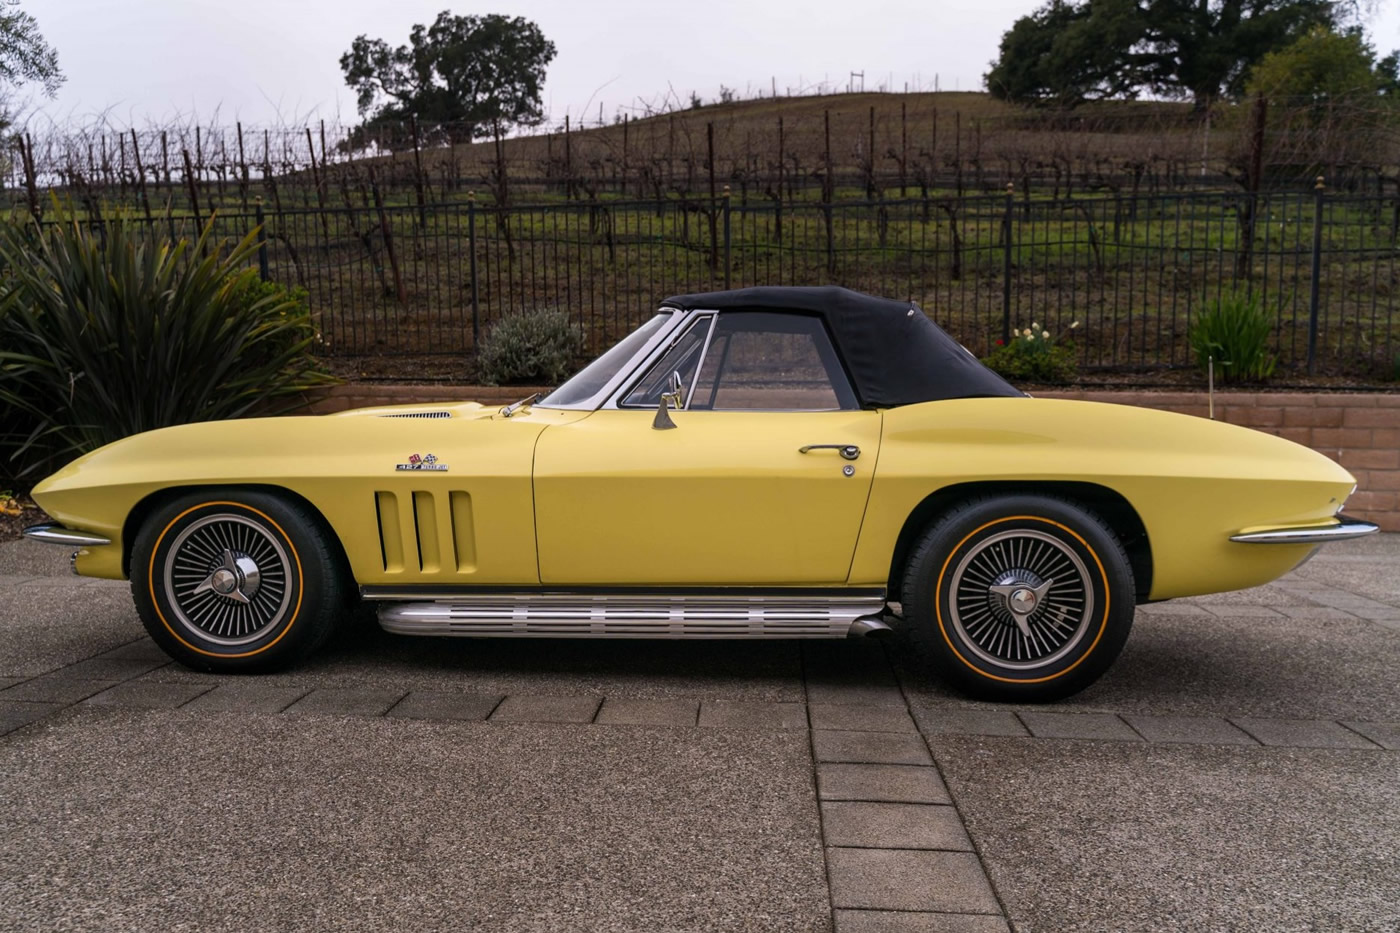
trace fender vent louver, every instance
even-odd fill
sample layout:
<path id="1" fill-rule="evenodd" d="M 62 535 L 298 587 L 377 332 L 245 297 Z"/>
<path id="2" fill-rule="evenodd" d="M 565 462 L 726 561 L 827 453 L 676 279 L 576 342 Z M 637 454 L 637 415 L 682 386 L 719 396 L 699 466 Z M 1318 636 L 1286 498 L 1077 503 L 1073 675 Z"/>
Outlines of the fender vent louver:
<path id="1" fill-rule="evenodd" d="M 384 571 L 390 574 L 419 573 L 431 576 L 443 573 L 468 574 L 476 570 L 473 509 L 470 494 L 465 491 L 432 492 L 419 490 L 410 492 L 376 491 L 375 502 Z"/>
<path id="2" fill-rule="evenodd" d="M 441 410 L 385 414 L 378 416 L 385 418 L 403 418 L 432 419 L 451 418 L 453 414 L 449 411 Z"/>

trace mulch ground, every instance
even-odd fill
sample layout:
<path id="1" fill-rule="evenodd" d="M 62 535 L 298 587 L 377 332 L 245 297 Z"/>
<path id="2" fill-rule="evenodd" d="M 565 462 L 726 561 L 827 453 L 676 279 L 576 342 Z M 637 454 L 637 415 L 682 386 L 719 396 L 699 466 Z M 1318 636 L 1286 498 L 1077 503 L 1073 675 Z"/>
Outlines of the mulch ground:
<path id="1" fill-rule="evenodd" d="M 20 538 L 20 532 L 26 527 L 47 521 L 48 517 L 44 512 L 32 503 L 26 501 L 21 503 L 21 507 L 17 514 L 12 514 L 7 510 L 0 510 L 0 542 Z"/>

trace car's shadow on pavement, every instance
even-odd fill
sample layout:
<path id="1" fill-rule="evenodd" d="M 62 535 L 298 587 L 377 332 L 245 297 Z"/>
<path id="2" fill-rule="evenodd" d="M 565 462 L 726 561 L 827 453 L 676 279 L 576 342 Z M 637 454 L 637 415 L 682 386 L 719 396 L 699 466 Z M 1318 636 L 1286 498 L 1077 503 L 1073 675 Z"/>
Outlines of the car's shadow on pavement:
<path id="1" fill-rule="evenodd" d="M 370 612 L 360 611 L 349 617 L 330 642 L 313 657 L 288 670 L 256 677 L 258 681 L 312 687 L 367 685 L 497 694 L 522 692 L 647 697 L 694 696 L 795 702 L 803 700 L 803 647 L 796 641 L 745 642 L 713 640 L 501 638 L 423 638 L 390 634 L 379 629 Z M 197 672 L 172 664 L 147 676 L 162 680 L 226 681 L 234 678 Z"/>
<path id="2" fill-rule="evenodd" d="M 506 695 L 519 693 L 651 698 L 685 697 L 792 702 L 823 701 L 811 688 L 840 689 L 855 702 L 877 692 L 884 703 L 900 693 L 913 710 L 956 707 L 1031 708 L 977 701 L 954 691 L 926 659 L 917 639 L 901 632 L 879 639 L 737 641 L 721 640 L 494 638 L 425 638 L 394 635 L 380 630 L 369 608 L 352 614 L 328 646 L 295 668 L 251 679 L 271 684 L 307 687 L 373 687 Z M 1188 603 L 1184 612 L 1141 611 L 1126 650 L 1096 685 L 1051 707 L 1063 711 L 1311 718 L 1400 718 L 1400 698 L 1392 687 L 1397 648 L 1393 633 L 1366 620 L 1312 617 L 1268 619 L 1195 609 Z M 173 663 L 146 676 L 155 680 L 225 682 L 235 678 L 194 672 Z"/>

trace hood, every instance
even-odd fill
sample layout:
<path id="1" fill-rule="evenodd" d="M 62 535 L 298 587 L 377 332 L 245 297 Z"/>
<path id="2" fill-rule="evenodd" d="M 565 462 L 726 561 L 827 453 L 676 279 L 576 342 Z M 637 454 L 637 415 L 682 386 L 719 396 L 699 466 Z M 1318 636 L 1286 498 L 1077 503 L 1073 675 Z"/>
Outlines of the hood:
<path id="1" fill-rule="evenodd" d="M 479 419 L 495 417 L 499 412 L 499 407 L 485 406 L 478 402 L 443 402 L 405 405 L 378 406 L 354 409 L 326 415 L 332 418 L 352 418 L 369 417 L 418 420 Z"/>

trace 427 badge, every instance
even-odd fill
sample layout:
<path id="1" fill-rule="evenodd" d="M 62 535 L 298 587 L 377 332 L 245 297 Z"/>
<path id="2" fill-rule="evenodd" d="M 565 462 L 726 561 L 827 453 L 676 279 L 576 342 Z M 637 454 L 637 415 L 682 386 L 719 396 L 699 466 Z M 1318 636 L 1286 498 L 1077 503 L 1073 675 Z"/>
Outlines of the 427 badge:
<path id="1" fill-rule="evenodd" d="M 400 463 L 396 465 L 396 471 L 430 471 L 445 472 L 449 469 L 447 465 L 439 462 L 435 455 L 429 453 L 425 457 L 415 453 L 409 457 L 407 463 Z"/>

